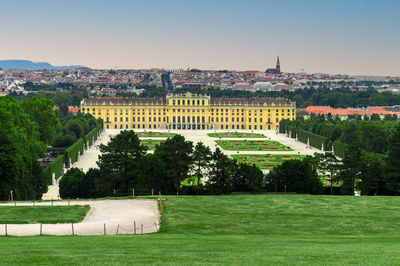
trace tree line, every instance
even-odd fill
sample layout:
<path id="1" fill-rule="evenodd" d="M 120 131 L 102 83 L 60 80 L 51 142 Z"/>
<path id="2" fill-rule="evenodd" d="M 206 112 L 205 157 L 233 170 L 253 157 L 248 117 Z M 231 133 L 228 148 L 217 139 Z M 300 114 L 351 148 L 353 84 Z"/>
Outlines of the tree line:
<path id="1" fill-rule="evenodd" d="M 160 191 L 164 194 L 174 194 L 178 193 L 189 194 L 228 194 L 235 191 L 244 192 L 261 192 L 264 188 L 264 176 L 261 170 L 254 165 L 242 164 L 224 154 L 217 148 L 215 152 L 200 142 L 194 146 L 192 142 L 188 141 L 182 136 L 176 135 L 157 146 L 153 154 L 146 154 L 147 147 L 143 146 L 134 131 L 127 131 L 123 130 L 109 141 L 108 145 L 100 145 L 101 154 L 97 163 L 99 168 L 89 170 L 86 174 L 75 168 L 70 169 L 63 177 L 60 183 L 60 197 L 65 198 L 89 198 L 96 197 L 130 195 L 133 188 L 137 191 L 143 190 L 148 191 Z M 205 182 L 199 181 L 197 186 L 184 186 L 182 182 L 188 178 L 199 180 L 206 180 Z"/>
<path id="2" fill-rule="evenodd" d="M 5 200 L 9 199 L 10 191 L 13 191 L 14 198 L 19 200 L 28 199 L 39 199 L 43 193 L 47 191 L 47 186 L 51 181 L 43 173 L 43 169 L 38 160 L 45 157 L 51 146 L 65 148 L 80 136 L 87 133 L 97 125 L 96 119 L 89 115 L 81 115 L 63 114 L 58 110 L 54 110 L 54 103 L 49 99 L 33 97 L 29 99 L 18 102 L 10 96 L 0 97 L 0 200 Z M 70 142 L 66 142 L 62 143 L 61 138 L 70 138 Z"/>
<path id="3" fill-rule="evenodd" d="M 397 121 L 397 116 L 386 115 L 384 119 L 381 119 L 379 115 L 375 114 L 370 117 L 366 116 L 362 120 L 360 116 L 349 117 L 350 121 L 346 120 L 340 120 L 338 116 L 324 115 L 319 115 L 311 114 L 309 119 L 305 119 L 299 116 L 296 120 L 281 120 L 279 124 L 280 133 L 284 133 L 292 128 L 297 128 L 309 131 L 318 135 L 326 137 L 325 148 L 331 148 L 333 144 L 337 140 L 346 144 L 356 143 L 365 151 L 376 153 L 383 154 L 387 151 L 390 144 L 389 139 L 394 132 L 396 127 L 399 123 Z"/>

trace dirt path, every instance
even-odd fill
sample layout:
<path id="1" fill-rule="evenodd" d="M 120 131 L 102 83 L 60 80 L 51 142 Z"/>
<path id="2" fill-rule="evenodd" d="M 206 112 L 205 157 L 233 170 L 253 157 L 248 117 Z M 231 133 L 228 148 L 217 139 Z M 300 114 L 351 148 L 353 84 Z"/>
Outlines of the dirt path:
<path id="1" fill-rule="evenodd" d="M 108 235 L 115 235 L 118 229 L 118 234 L 132 234 L 135 232 L 134 227 L 134 221 L 136 224 L 136 234 L 157 232 L 159 228 L 159 214 L 156 200 L 94 200 L 92 201 L 71 201 L 70 205 L 90 205 L 91 209 L 88 214 L 82 222 L 73 225 L 73 230 L 71 224 L 42 224 L 42 234 L 47 235 L 72 235 L 72 229 L 75 235 L 104 235 L 105 232 Z M 23 236 L 40 235 L 40 224 L 7 224 L 7 234 L 15 236 Z M 54 201 L 54 206 L 68 205 L 68 201 Z M 5 235 L 5 225 L 0 223 L 0 235 Z M 51 205 L 51 202 L 40 202 L 34 204 L 37 206 Z M 17 203 L 17 206 L 32 206 L 32 203 Z M 7 203 L 5 204 L 0 204 L 0 206 L 14 206 L 14 203 Z"/>

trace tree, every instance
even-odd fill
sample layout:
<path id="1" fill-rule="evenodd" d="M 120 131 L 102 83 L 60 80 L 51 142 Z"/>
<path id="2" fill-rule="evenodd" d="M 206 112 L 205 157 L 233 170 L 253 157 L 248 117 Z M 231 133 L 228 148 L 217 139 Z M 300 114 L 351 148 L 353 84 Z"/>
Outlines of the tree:
<path id="1" fill-rule="evenodd" d="M 250 165 L 243 163 L 238 163 L 236 162 L 231 165 L 236 166 L 233 176 L 233 191 L 242 192 L 261 192 L 264 187 L 263 183 L 264 181 L 264 175 L 260 169 L 254 164 Z"/>
<path id="2" fill-rule="evenodd" d="M 385 186 L 389 193 L 393 195 L 400 195 L 400 125 L 398 125 L 390 138 L 389 143 L 389 147 L 385 164 L 385 175 L 384 173 Z"/>
<path id="3" fill-rule="evenodd" d="M 193 163 L 195 170 L 194 170 L 198 179 L 198 185 L 196 186 L 197 194 L 199 193 L 199 187 L 200 181 L 204 176 L 205 173 L 207 173 L 210 167 L 210 163 L 212 159 L 212 154 L 211 149 L 207 146 L 205 146 L 202 142 L 198 142 L 195 147 L 193 154 Z"/>
<path id="4" fill-rule="evenodd" d="M 356 182 L 361 179 L 362 167 L 361 162 L 362 152 L 359 145 L 354 142 L 347 146 L 344 156 L 342 160 L 342 167 L 339 174 L 341 180 L 343 180 L 343 184 L 341 188 L 343 194 L 348 195 L 354 195 L 354 191 Z"/>
<path id="5" fill-rule="evenodd" d="M 206 182 L 205 186 L 207 191 L 211 194 L 228 194 L 232 193 L 233 189 L 233 182 L 232 177 L 234 173 L 234 165 L 236 162 L 231 159 L 227 156 L 222 153 L 218 147 L 213 154 L 213 160 L 211 164 L 211 170 L 210 168 L 209 178 Z"/>
<path id="6" fill-rule="evenodd" d="M 324 177 L 328 177 L 330 181 L 330 190 L 331 196 L 333 193 L 333 184 L 336 184 L 338 181 L 338 176 L 340 169 L 340 162 L 336 156 L 332 153 L 331 152 L 328 152 L 324 153 L 316 153 L 314 154 L 314 158 L 316 165 L 317 171 L 319 175 Z"/>
<path id="7" fill-rule="evenodd" d="M 137 177 L 140 171 L 140 158 L 146 153 L 147 147 L 141 145 L 138 136 L 132 131 L 123 130 L 117 135 L 111 139 L 107 145 L 100 144 L 101 154 L 97 163 L 99 167 L 104 173 L 104 178 L 103 183 L 109 186 L 102 186 L 101 193 L 111 194 L 115 190 L 119 193 L 128 193 L 128 191 L 137 180 Z"/>
<path id="8" fill-rule="evenodd" d="M 85 180 L 85 173 L 80 170 L 81 169 L 75 168 L 71 168 L 65 173 L 60 181 L 59 185 L 59 189 L 60 197 L 63 198 L 85 198 L 87 194 L 88 194 L 86 190 L 87 190 L 86 186 L 84 186 Z"/>
<path id="9" fill-rule="evenodd" d="M 34 121 L 39 125 L 38 129 L 40 133 L 40 139 L 47 144 L 51 144 L 56 134 L 57 130 L 60 126 L 58 119 L 57 121 L 56 113 L 53 109 L 54 105 L 52 101 L 48 99 L 43 98 L 39 100 L 37 97 L 31 97 L 33 98 L 21 102 L 21 106 L 24 110 L 31 118 Z"/>
<path id="10" fill-rule="evenodd" d="M 377 195 L 384 192 L 384 180 L 382 179 L 383 173 L 383 163 L 382 156 L 377 154 L 367 153 L 362 156 L 361 161 L 361 167 L 362 171 L 361 176 L 361 181 L 359 184 L 359 188 L 361 191 L 361 195 Z"/>
<path id="11" fill-rule="evenodd" d="M 67 105 L 66 104 L 62 104 L 59 108 L 59 110 L 64 117 L 68 115 L 69 109 Z"/>
<path id="12" fill-rule="evenodd" d="M 165 164 L 165 168 L 166 186 L 169 188 L 163 193 L 174 193 L 180 189 L 180 185 L 182 181 L 188 177 L 189 165 L 192 164 L 192 159 L 193 143 L 189 141 L 185 141 L 184 137 L 180 135 L 175 135 L 159 145 L 155 150 L 154 155 L 158 156 Z"/>
<path id="13" fill-rule="evenodd" d="M 281 165 L 274 168 L 266 175 L 268 187 L 272 190 L 276 188 L 277 191 L 284 191 L 301 193 L 318 194 L 322 193 L 322 184 L 313 165 L 311 157 L 307 157 L 302 160 L 290 160 L 286 161 Z"/>

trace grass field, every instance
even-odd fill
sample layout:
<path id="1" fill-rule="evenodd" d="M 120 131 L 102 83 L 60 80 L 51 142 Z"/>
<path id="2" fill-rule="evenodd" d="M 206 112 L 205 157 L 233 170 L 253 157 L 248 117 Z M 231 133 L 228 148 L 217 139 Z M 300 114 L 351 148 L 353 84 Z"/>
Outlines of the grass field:
<path id="1" fill-rule="evenodd" d="M 83 206 L 0 206 L 0 224 L 18 224 L 41 223 L 47 223 L 51 224 L 56 223 L 76 223 L 82 221 L 90 209 L 90 206 L 87 205 Z"/>
<path id="2" fill-rule="evenodd" d="M 165 232 L 146 235 L 94 236 L 70 236 L 0 237 L 0 253 L 1 263 L 9 265 L 22 264 L 61 265 L 114 264 L 187 265 L 199 264 L 248 265 L 301 265 L 320 264 L 345 265 L 354 264 L 365 265 L 400 264 L 400 197 L 357 197 L 335 196 L 281 195 L 234 195 L 232 196 L 166 196 L 164 202 L 166 213 L 166 223 Z"/>
<path id="3" fill-rule="evenodd" d="M 222 148 L 225 150 L 244 151 L 292 151 L 294 150 L 289 147 L 284 145 L 276 141 L 264 140 L 216 140 L 215 142 Z"/>
<path id="4" fill-rule="evenodd" d="M 138 136 L 139 138 L 146 137 L 160 138 L 164 138 L 173 137 L 175 135 L 179 135 L 175 133 L 159 132 L 135 132 Z"/>
<path id="5" fill-rule="evenodd" d="M 251 164 L 255 164 L 258 168 L 263 169 L 271 169 L 278 165 L 282 164 L 285 160 L 296 159 L 300 159 L 304 156 L 293 154 L 280 155 L 274 154 L 245 154 L 241 155 L 230 155 L 239 162 L 244 163 Z"/>
<path id="6" fill-rule="evenodd" d="M 206 134 L 210 137 L 221 138 L 266 138 L 266 136 L 262 134 L 256 133 L 251 133 L 233 132 L 223 132 L 221 133 L 210 133 Z"/>
<path id="7" fill-rule="evenodd" d="M 148 147 L 149 150 L 155 150 L 155 147 L 160 144 L 160 143 L 165 141 L 166 140 L 155 139 L 157 140 L 151 139 L 142 139 L 140 140 L 141 144 L 142 144 Z"/>

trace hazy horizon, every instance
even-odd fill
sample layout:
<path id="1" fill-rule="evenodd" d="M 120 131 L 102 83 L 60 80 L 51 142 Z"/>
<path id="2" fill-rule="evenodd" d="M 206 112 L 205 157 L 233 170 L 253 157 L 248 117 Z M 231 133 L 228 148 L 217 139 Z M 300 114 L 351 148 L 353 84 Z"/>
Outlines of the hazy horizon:
<path id="1" fill-rule="evenodd" d="M 1 2 L 0 21 L 3 26 L 3 39 L 0 43 L 0 61 L 17 59 L 49 63 L 56 66 L 69 65 L 81 65 L 98 69 L 147 69 L 151 68 L 184 69 L 188 67 L 201 69 L 254 70 L 262 71 L 275 65 L 277 55 L 280 55 L 282 72 L 294 72 L 321 73 L 384 76 L 400 76 L 400 35 L 396 34 L 400 25 L 400 3 L 393 1 L 354 0 L 350 2 L 342 0 L 334 1 L 287 1 L 283 3 L 275 1 L 233 1 L 223 0 L 185 1 L 181 0 L 125 1 L 79 1 L 55 2 L 47 0 L 31 1 L 6 1 Z"/>

